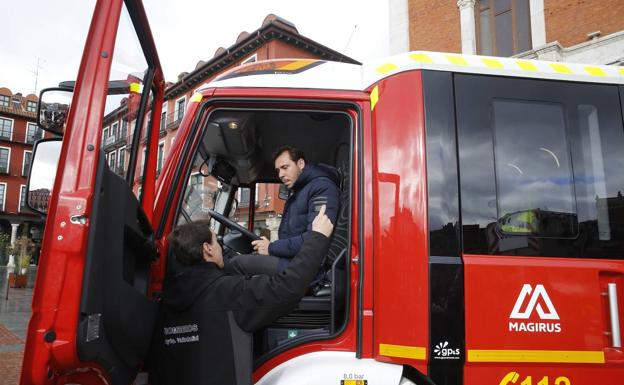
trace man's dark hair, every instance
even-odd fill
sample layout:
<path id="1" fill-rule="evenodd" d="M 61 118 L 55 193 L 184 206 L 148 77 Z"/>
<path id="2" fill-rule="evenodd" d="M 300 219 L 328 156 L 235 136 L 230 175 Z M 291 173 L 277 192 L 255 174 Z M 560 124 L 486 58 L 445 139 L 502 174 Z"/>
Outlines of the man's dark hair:
<path id="1" fill-rule="evenodd" d="M 169 234 L 167 238 L 177 261 L 185 265 L 193 265 L 203 261 L 203 242 L 212 243 L 212 234 L 210 230 L 210 225 L 209 221 L 197 221 L 178 226 Z"/>
<path id="2" fill-rule="evenodd" d="M 291 160 L 296 163 L 299 159 L 303 159 L 305 163 L 306 159 L 304 153 L 300 150 L 291 146 L 285 145 L 280 147 L 273 153 L 272 158 L 273 163 L 275 163 L 275 160 L 281 155 L 285 152 L 288 152 Z"/>

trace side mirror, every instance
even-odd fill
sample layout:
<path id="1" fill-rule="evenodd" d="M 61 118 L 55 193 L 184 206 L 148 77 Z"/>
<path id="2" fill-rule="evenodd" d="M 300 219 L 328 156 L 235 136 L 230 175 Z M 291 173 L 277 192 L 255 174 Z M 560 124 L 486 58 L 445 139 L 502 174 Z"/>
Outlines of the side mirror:
<path id="1" fill-rule="evenodd" d="M 30 209 L 45 215 L 48 210 L 48 204 L 50 195 L 53 187 L 58 166 L 58 163 L 61 150 L 62 140 L 57 138 L 39 140 L 35 146 L 32 159 L 27 188 L 27 204 Z"/>
<path id="2" fill-rule="evenodd" d="M 48 88 L 41 91 L 37 108 L 38 124 L 42 129 L 59 135 L 63 135 L 65 128 L 70 107 L 73 94 L 73 89 L 63 87 L 61 88 Z"/>

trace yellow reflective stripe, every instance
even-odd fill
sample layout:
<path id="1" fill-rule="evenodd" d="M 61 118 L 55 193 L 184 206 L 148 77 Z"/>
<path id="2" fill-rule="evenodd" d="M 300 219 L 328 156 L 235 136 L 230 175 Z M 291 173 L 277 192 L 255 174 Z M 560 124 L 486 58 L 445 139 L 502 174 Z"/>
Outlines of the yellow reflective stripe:
<path id="1" fill-rule="evenodd" d="M 370 97 L 371 107 L 371 111 L 374 110 L 375 107 L 379 99 L 379 97 L 378 86 L 375 86 L 372 91 Z"/>
<path id="2" fill-rule="evenodd" d="M 197 92 L 198 93 L 194 93 L 190 99 L 190 102 L 200 102 L 202 100 L 203 96 L 201 93 Z"/>
<path id="3" fill-rule="evenodd" d="M 446 71 L 451 71 L 499 74 L 509 70 L 509 76 L 538 76 L 543 74 L 545 78 L 557 78 L 581 81 L 590 77 L 600 82 L 622 84 L 624 80 L 624 66 L 606 66 L 595 64 L 577 64 L 562 62 L 550 62 L 527 59 L 495 57 L 485 57 L 473 55 L 465 55 L 457 53 L 438 53 L 423 51 L 414 51 L 393 57 L 372 67 L 373 78 L 369 84 L 374 85 L 376 79 L 386 77 L 407 69 L 415 69 L 424 67 Z M 367 66 L 364 70 L 369 71 Z"/>
<path id="4" fill-rule="evenodd" d="M 132 82 L 134 83 L 130 83 L 129 90 L 130 88 L 130 92 L 140 93 L 140 84 L 136 82 Z"/>
<path id="5" fill-rule="evenodd" d="M 477 350 L 469 349 L 467 356 L 469 362 L 540 362 L 555 363 L 605 363 L 604 351 L 566 351 L 544 350 Z"/>
<path id="6" fill-rule="evenodd" d="M 288 70 L 292 71 L 297 70 L 307 65 L 316 61 L 317 60 L 299 60 L 294 62 L 293 62 L 280 67 L 279 66 L 279 70 Z"/>
<path id="7" fill-rule="evenodd" d="M 573 74 L 573 71 L 567 66 L 563 64 L 553 63 L 550 64 L 550 65 L 553 70 L 559 73 L 564 74 Z"/>
<path id="8" fill-rule="evenodd" d="M 466 66 L 469 64 L 468 63 L 465 58 L 461 56 L 451 55 L 446 55 L 447 60 L 453 64 L 458 65 Z"/>
<path id="9" fill-rule="evenodd" d="M 503 64 L 498 60 L 497 59 L 489 58 L 483 58 L 482 61 L 487 67 L 494 68 L 504 68 Z"/>
<path id="10" fill-rule="evenodd" d="M 586 72 L 593 76 L 604 76 L 608 75 L 600 68 L 595 66 L 586 66 L 584 67 Z"/>
<path id="11" fill-rule="evenodd" d="M 348 380 L 341 380 L 341 385 L 364 385 L 368 383 L 366 382 L 368 381 L 359 379 L 357 380 L 352 380 L 346 379 Z"/>
<path id="12" fill-rule="evenodd" d="M 407 346 L 399 345 L 383 344 L 379 344 L 379 354 L 384 356 L 393 357 L 397 357 L 415 359 L 419 359 L 423 360 L 426 359 L 426 347 Z"/>
<path id="13" fill-rule="evenodd" d="M 537 66 L 533 63 L 529 61 L 520 60 L 516 60 L 516 64 L 523 70 L 528 71 L 538 71 L 538 70 Z"/>
<path id="14" fill-rule="evenodd" d="M 389 63 L 387 63 L 381 66 L 376 69 L 377 71 L 378 72 L 382 74 L 386 74 L 395 70 L 398 68 L 395 64 Z"/>
<path id="15" fill-rule="evenodd" d="M 413 60 L 417 62 L 424 62 L 431 63 L 434 61 L 429 56 L 423 53 L 414 53 L 416 54 L 411 54 L 409 57 Z"/>

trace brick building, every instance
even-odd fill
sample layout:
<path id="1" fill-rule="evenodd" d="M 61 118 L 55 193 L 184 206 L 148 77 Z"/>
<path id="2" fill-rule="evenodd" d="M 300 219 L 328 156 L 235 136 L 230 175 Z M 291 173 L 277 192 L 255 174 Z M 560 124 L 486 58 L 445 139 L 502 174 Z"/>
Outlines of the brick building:
<path id="1" fill-rule="evenodd" d="M 412 50 L 426 50 L 500 56 L 513 56 L 545 60 L 624 65 L 624 1 L 618 0 L 438 0 L 431 1 L 419 0 L 390 0 L 390 21 L 391 51 L 397 53 Z"/>
<path id="2" fill-rule="evenodd" d="M 31 94 L 24 96 L 20 93 L 13 94 L 8 88 L 0 88 L 0 232 L 10 234 L 14 240 L 17 236 L 24 236 L 39 241 L 43 232 L 44 222 L 40 215 L 29 210 L 26 205 L 26 187 L 34 142 L 44 136 L 43 131 L 36 125 L 36 111 L 38 96 Z M 0 264 L 5 265 L 8 261 L 8 256 L 0 249 Z"/>
<path id="3" fill-rule="evenodd" d="M 219 75 L 237 66 L 262 60 L 286 58 L 315 59 L 353 63 L 358 62 L 300 34 L 295 25 L 271 13 L 264 20 L 260 28 L 250 33 L 242 31 L 232 46 L 217 49 L 212 58 L 205 61 L 200 60 L 192 71 L 180 73 L 175 83 L 168 83 L 162 108 L 157 159 L 157 176 L 160 172 L 164 161 L 173 143 L 187 104 L 192 94 Z M 120 175 L 124 175 L 127 169 L 129 144 L 133 133 L 133 117 L 128 117 L 128 99 L 123 99 L 119 107 L 105 116 L 103 130 L 103 146 L 109 167 Z M 255 223 L 262 228 L 266 219 L 275 217 L 283 211 L 283 201 L 278 199 L 279 191 L 276 185 L 259 186 L 255 194 Z M 238 195 L 239 209 L 235 215 L 243 224 L 250 206 L 249 189 L 240 189 Z M 139 196 L 138 183 L 142 177 L 145 158 L 145 138 L 138 153 L 137 167 L 135 171 L 135 193 Z M 217 187 L 217 182 L 211 178 L 196 178 L 202 180 L 201 193 L 205 200 Z M 200 206 L 205 208 L 205 202 Z"/>

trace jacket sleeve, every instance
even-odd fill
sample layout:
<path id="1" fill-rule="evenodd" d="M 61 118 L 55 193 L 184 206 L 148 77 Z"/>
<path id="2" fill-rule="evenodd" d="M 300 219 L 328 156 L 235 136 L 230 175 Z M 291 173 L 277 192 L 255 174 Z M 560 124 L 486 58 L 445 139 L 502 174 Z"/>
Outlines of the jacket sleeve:
<path id="1" fill-rule="evenodd" d="M 291 258 L 298 253 L 303 243 L 306 236 L 311 230 L 313 221 L 322 205 L 326 204 L 326 214 L 335 226 L 339 210 L 339 191 L 336 185 L 329 180 L 325 179 L 311 190 L 308 200 L 306 232 L 293 237 L 277 240 L 269 244 L 268 254 L 279 257 Z"/>
<path id="2" fill-rule="evenodd" d="M 329 245 L 329 239 L 319 232 L 311 232 L 307 237 L 300 250 L 285 270 L 275 276 L 259 275 L 240 281 L 237 290 L 237 297 L 234 309 L 234 315 L 237 322 L 242 329 L 248 332 L 254 331 L 272 322 L 280 316 L 292 310 L 303 296 L 308 288 L 309 284 L 315 276 Z"/>

